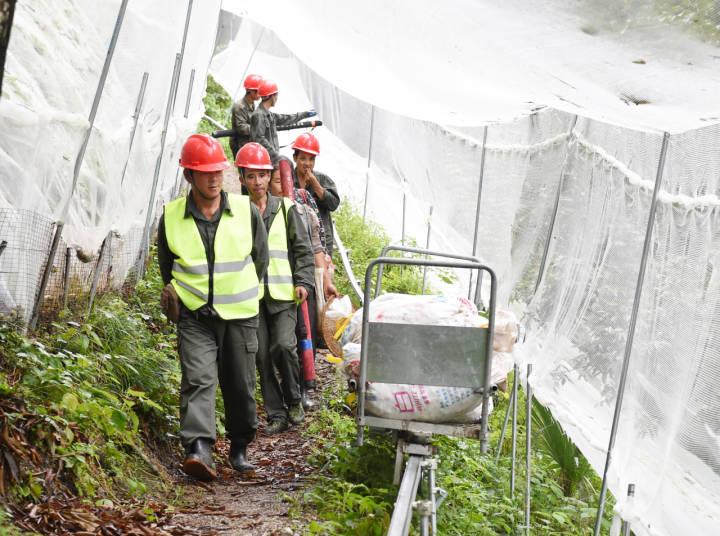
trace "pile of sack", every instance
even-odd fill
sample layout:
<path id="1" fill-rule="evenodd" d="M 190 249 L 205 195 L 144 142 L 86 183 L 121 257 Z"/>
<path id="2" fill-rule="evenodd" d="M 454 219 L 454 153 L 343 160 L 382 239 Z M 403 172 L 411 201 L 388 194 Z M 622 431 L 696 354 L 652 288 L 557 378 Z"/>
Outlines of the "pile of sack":
<path id="1" fill-rule="evenodd" d="M 441 423 L 471 423 L 480 421 L 482 396 L 469 388 L 368 382 L 366 394 L 366 412 L 379 417 Z M 387 293 L 370 302 L 369 321 L 400 324 L 453 326 L 487 328 L 489 320 L 480 314 L 472 302 L 462 297 L 451 297 L 439 295 L 412 295 Z M 342 346 L 343 371 L 348 378 L 358 379 L 362 335 L 362 308 L 353 314 L 348 300 L 336 300 L 328 310 L 329 317 L 336 321 L 335 337 Z M 512 350 L 518 334 L 517 318 L 512 312 L 497 310 L 495 318 L 494 349 L 492 361 L 491 386 L 504 382 L 513 364 Z"/>

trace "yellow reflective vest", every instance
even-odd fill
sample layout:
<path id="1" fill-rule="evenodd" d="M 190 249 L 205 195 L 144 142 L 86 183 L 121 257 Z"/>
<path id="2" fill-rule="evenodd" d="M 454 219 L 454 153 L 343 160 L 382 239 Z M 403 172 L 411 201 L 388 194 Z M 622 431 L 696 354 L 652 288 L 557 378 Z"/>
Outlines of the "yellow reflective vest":
<path id="1" fill-rule="evenodd" d="M 270 296 L 277 301 L 293 301 L 295 297 L 294 292 L 293 276 L 288 254 L 287 221 L 285 215 L 294 204 L 289 198 L 281 198 L 286 210 L 281 206 L 275 216 L 268 232 L 269 263 L 266 277 L 267 289 Z"/>
<path id="2" fill-rule="evenodd" d="M 170 250 L 177 256 L 172 267 L 172 283 L 180 299 L 187 308 L 193 311 L 208 303 L 210 285 L 212 284 L 212 306 L 221 318 L 228 320 L 255 317 L 259 311 L 260 288 L 251 253 L 253 241 L 251 211 L 249 197 L 235 194 L 227 194 L 227 199 L 232 215 L 223 210 L 214 239 L 215 260 L 211 271 L 208 263 L 204 245 L 193 216 L 185 217 L 187 198 L 183 197 L 166 204 L 164 208 L 165 233 Z"/>

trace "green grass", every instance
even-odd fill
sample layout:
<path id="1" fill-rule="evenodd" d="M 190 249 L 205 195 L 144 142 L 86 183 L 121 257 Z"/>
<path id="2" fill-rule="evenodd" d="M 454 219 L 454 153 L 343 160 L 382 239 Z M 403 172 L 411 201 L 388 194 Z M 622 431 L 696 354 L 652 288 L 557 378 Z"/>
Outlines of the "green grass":
<path id="1" fill-rule="evenodd" d="M 146 277 L 127 300 L 111 294 L 99 298 L 92 316 L 82 323 L 71 320 L 79 311 L 65 311 L 59 320 L 45 326 L 31 338 L 23 336 L 12 325 L 0 324 L 0 402 L 4 415 L 0 417 L 18 447 L 12 451 L 20 470 L 12 476 L 8 495 L 13 502 L 40 501 L 60 491 L 91 499 L 101 497 L 121 501 L 144 495 L 150 491 L 169 491 L 168 486 L 145 450 L 148 443 L 170 449 L 174 447 L 178 424 L 177 401 L 180 373 L 174 349 L 174 332 L 164 321 L 157 305 L 161 282 L 156 268 L 152 264 Z M 48 470 L 58 478 L 48 479 Z"/>
<path id="2" fill-rule="evenodd" d="M 205 114 L 223 125 L 228 129 L 231 128 L 231 116 L 232 98 L 214 79 L 210 74 L 207 78 L 206 93 L 203 101 L 205 108 Z M 210 134 L 220 129 L 203 118 L 198 125 L 197 132 Z M 235 159 L 229 145 L 230 137 L 218 138 L 225 151 L 227 157 L 230 162 L 234 162 Z"/>

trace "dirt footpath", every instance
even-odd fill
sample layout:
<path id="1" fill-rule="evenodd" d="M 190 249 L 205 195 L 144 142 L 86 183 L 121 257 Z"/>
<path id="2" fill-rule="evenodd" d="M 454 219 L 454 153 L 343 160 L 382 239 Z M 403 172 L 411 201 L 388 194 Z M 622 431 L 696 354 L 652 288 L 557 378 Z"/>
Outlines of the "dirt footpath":
<path id="1" fill-rule="evenodd" d="M 306 422 L 281 434 L 270 436 L 264 434 L 264 416 L 260 416 L 260 425 L 257 438 L 248 448 L 249 459 L 258 469 L 254 478 L 243 478 L 232 469 L 227 460 L 229 445 L 224 439 L 216 444 L 216 460 L 218 468 L 218 479 L 210 484 L 200 483 L 180 472 L 180 460 L 173 464 L 173 475 L 178 484 L 185 488 L 185 507 L 172 517 L 172 524 L 208 536 L 214 534 L 256 536 L 301 535 L 309 522 L 307 518 L 296 520 L 290 519 L 289 512 L 292 501 L 301 499 L 302 490 L 311 484 L 310 479 L 314 469 L 306 462 L 315 445 L 314 438 L 302 438 L 301 431 L 312 418 L 312 412 L 308 412 Z M 319 351 L 316 363 L 318 378 L 318 388 L 313 395 L 313 400 L 318 406 L 323 403 L 320 394 L 328 383 L 335 381 L 336 368 L 324 360 L 325 351 Z"/>

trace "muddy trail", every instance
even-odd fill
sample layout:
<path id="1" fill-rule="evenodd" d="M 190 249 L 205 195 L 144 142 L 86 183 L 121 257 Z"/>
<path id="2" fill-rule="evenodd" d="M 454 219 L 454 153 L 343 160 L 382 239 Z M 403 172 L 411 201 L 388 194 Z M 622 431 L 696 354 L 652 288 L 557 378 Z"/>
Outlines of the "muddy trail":
<path id="1" fill-rule="evenodd" d="M 261 536 L 303 534 L 303 528 L 309 522 L 308 518 L 296 520 L 290 519 L 289 512 L 292 501 L 301 500 L 302 490 L 311 484 L 311 479 L 315 469 L 307 461 L 316 445 L 313 437 L 304 437 L 303 430 L 313 419 L 313 412 L 309 411 L 305 422 L 281 434 L 269 436 L 264 433 L 265 416 L 261 416 L 257 439 L 248 447 L 249 460 L 258 468 L 253 478 L 240 477 L 230 466 L 227 460 L 229 445 L 224 439 L 216 444 L 216 461 L 218 465 L 218 480 L 209 484 L 198 482 L 180 472 L 180 459 L 173 464 L 173 476 L 179 485 L 184 486 L 184 507 L 172 517 L 172 522 L 198 534 L 208 534 Z M 321 394 L 330 383 L 336 381 L 336 368 L 323 359 L 327 352 L 320 350 L 317 359 L 318 386 L 311 396 L 316 408 L 323 404 Z"/>
<path id="2" fill-rule="evenodd" d="M 155 454 L 145 458 L 162 477 L 172 496 L 165 498 L 147 498 L 131 504 L 115 504 L 107 499 L 97 498 L 94 504 L 66 493 L 60 493 L 44 502 L 23 507 L 8 506 L 17 527 L 30 532 L 50 535 L 165 536 L 195 536 L 240 535 L 254 536 L 301 535 L 313 516 L 305 510 L 300 519 L 290 519 L 291 503 L 301 500 L 302 491 L 312 484 L 312 475 L 316 470 L 307 461 L 317 444 L 315 438 L 304 436 L 303 431 L 313 419 L 313 411 L 307 412 L 305 422 L 281 434 L 269 436 L 264 433 L 265 416 L 260 409 L 258 436 L 248 449 L 249 460 L 257 467 L 254 477 L 243 477 L 232 469 L 227 458 L 229 443 L 222 438 L 217 441 L 215 451 L 218 479 L 210 484 L 197 481 L 181 472 L 181 458 L 178 452 Z M 316 408 L 323 404 L 321 393 L 332 382 L 337 381 L 336 368 L 324 360 L 325 351 L 319 351 L 317 359 L 318 386 L 311 396 Z M 16 445 L 16 449 L 29 447 L 18 436 L 8 435 L 4 444 Z"/>

